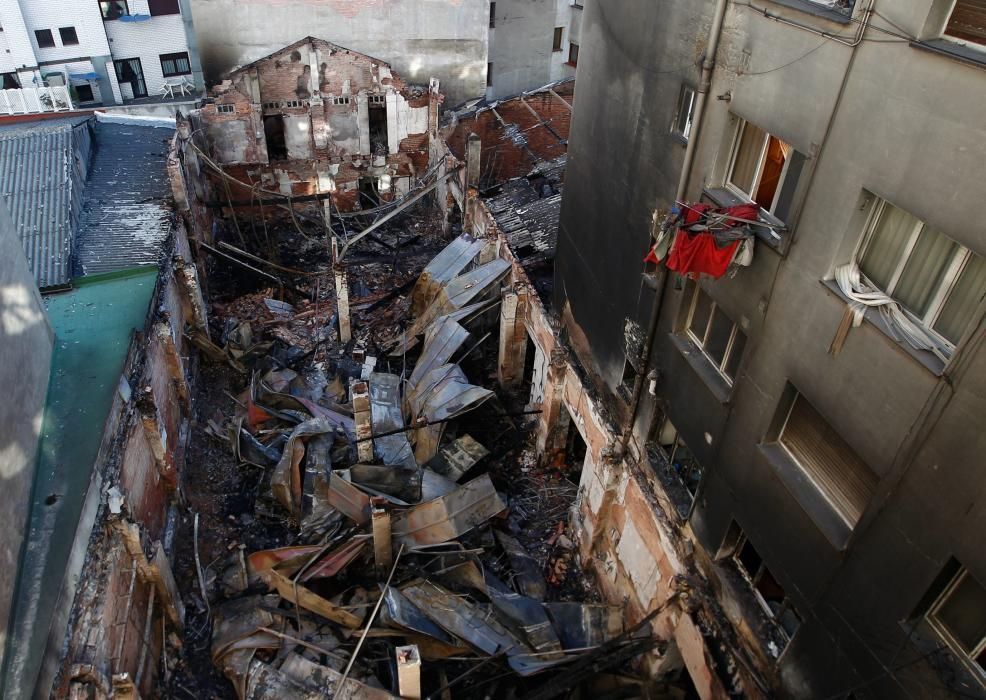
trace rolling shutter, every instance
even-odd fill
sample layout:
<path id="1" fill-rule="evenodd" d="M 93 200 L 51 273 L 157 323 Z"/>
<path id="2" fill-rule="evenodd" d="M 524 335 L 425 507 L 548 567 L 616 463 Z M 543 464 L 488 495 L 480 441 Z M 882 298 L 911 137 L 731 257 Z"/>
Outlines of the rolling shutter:
<path id="1" fill-rule="evenodd" d="M 779 441 L 787 450 L 846 523 L 852 528 L 858 521 L 875 490 L 877 478 L 867 466 L 802 396 L 797 395 Z"/>

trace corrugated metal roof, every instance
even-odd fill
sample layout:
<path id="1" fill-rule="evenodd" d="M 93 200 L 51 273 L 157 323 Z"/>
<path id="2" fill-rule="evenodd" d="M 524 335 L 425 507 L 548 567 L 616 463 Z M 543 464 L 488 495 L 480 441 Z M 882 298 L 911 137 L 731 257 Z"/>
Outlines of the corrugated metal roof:
<path id="1" fill-rule="evenodd" d="M 87 275 L 115 271 L 158 262 L 171 226 L 171 210 L 168 203 L 171 192 L 166 166 L 168 145 L 174 131 L 155 127 L 104 123 L 96 125 L 97 148 L 86 190 L 82 220 L 76 238 L 75 275 Z"/>
<path id="2" fill-rule="evenodd" d="M 73 233 L 80 209 L 86 167 L 91 151 L 91 120 L 78 125 L 69 122 L 34 124 L 0 130 L 0 189 L 22 241 L 26 255 L 40 289 L 65 285 L 70 281 Z"/>

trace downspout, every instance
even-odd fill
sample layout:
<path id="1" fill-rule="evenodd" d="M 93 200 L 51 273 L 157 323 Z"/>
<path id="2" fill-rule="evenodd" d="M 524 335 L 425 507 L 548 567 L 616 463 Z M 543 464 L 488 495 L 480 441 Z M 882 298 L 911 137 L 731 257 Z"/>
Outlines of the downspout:
<path id="1" fill-rule="evenodd" d="M 710 89 L 715 66 L 715 62 L 728 0 L 717 0 L 702 65 L 701 79 L 697 91 L 692 131 L 686 147 L 682 169 L 675 197 L 676 202 L 683 198 L 690 177 L 695 156 L 695 150 L 701 131 L 707 95 Z M 639 370 L 636 375 L 630 405 L 630 412 L 619 445 L 619 454 L 624 454 L 632 433 L 639 408 L 643 385 L 647 375 L 659 320 L 664 300 L 667 276 L 666 268 L 662 268 L 662 273 L 656 285 L 656 296 L 651 309 L 646 340 L 638 362 Z"/>

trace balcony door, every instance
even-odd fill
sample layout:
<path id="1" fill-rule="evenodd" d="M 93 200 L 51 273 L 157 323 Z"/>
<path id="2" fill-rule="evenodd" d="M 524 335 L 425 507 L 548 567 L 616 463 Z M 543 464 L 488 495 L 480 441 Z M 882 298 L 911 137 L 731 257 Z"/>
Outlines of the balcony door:
<path id="1" fill-rule="evenodd" d="M 148 96 L 141 63 L 139 58 L 128 58 L 114 61 L 117 78 L 120 84 L 124 99 L 134 99 Z M 127 86 L 129 86 L 130 95 L 127 94 Z"/>

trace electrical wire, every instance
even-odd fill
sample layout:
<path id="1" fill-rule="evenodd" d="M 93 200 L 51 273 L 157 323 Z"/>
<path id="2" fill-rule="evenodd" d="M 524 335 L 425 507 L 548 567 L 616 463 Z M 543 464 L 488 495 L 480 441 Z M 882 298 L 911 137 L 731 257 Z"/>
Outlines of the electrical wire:
<path id="1" fill-rule="evenodd" d="M 819 44 L 800 56 L 788 62 L 770 69 L 762 71 L 738 71 L 738 75 L 745 76 L 756 76 L 769 74 L 786 68 L 806 58 L 820 49 L 829 43 L 828 39 L 824 38 Z"/>

